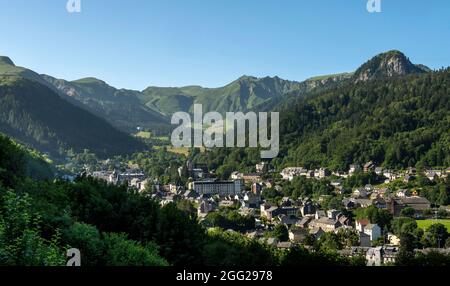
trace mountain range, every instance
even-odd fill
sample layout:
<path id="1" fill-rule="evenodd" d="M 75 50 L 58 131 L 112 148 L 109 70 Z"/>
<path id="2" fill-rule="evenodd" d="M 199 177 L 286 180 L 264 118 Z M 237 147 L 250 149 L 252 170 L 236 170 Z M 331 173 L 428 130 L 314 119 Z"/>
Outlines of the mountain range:
<path id="1" fill-rule="evenodd" d="M 145 149 L 145 145 L 127 134 L 118 130 L 101 118 L 67 101 L 50 85 L 39 75 L 27 69 L 16 67 L 10 59 L 2 57 L 0 61 L 0 131 L 43 152 L 49 153 L 55 156 L 62 155 L 64 150 L 72 149 L 78 152 L 89 149 L 101 156 L 106 156 L 126 153 Z"/>
<path id="2" fill-rule="evenodd" d="M 192 111 L 193 103 L 202 103 L 205 111 L 217 111 L 223 113 L 230 111 L 265 111 L 289 107 L 292 101 L 312 94 L 339 88 L 343 86 L 382 79 L 400 77 L 408 75 L 429 73 L 430 69 L 422 65 L 415 65 L 400 51 L 390 51 L 374 57 L 354 72 L 315 77 L 301 82 L 285 80 L 278 77 L 270 77 L 258 78 L 250 76 L 243 76 L 223 87 L 215 88 L 205 88 L 198 86 L 176 87 L 149 87 L 141 91 L 114 88 L 103 81 L 95 78 L 86 78 L 74 81 L 69 81 L 38 73 L 28 69 L 15 66 L 12 60 L 6 57 L 0 57 L 0 90 L 1 112 L 0 130 L 45 151 L 71 147 L 77 150 L 90 149 L 100 153 L 120 153 L 144 148 L 142 144 L 126 134 L 134 133 L 138 127 L 158 133 L 168 133 L 171 127 L 169 124 L 171 115 L 178 111 Z"/>

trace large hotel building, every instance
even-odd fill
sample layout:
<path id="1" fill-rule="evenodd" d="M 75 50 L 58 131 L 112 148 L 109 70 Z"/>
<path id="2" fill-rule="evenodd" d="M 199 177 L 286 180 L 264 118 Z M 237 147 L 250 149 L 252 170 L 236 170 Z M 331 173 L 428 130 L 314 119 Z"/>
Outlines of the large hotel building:
<path id="1" fill-rule="evenodd" d="M 241 193 L 242 184 L 240 180 L 236 180 L 234 181 L 195 181 L 190 184 L 190 188 L 200 195 L 212 195 L 229 196 L 233 196 Z"/>

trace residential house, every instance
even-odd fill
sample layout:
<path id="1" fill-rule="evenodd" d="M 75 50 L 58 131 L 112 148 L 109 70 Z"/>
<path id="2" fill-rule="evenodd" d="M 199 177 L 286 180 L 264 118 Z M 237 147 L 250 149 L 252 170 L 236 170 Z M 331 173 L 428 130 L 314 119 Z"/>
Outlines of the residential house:
<path id="1" fill-rule="evenodd" d="M 287 250 L 293 248 L 294 245 L 290 242 L 280 242 L 277 244 L 277 248 L 281 250 Z"/>
<path id="2" fill-rule="evenodd" d="M 242 180 L 243 176 L 243 174 L 239 172 L 235 171 L 233 173 L 232 171 L 230 178 L 233 180 Z"/>
<path id="3" fill-rule="evenodd" d="M 378 197 L 372 201 L 372 205 L 379 209 L 387 209 L 387 205 L 386 201 L 382 198 L 380 197 Z"/>
<path id="4" fill-rule="evenodd" d="M 199 206 L 198 211 L 198 215 L 200 218 L 204 218 L 205 217 L 211 212 L 215 209 L 215 206 L 212 202 L 208 201 L 202 201 Z"/>
<path id="5" fill-rule="evenodd" d="M 383 176 L 387 178 L 386 182 L 390 182 L 395 180 L 396 178 L 397 180 L 397 175 L 394 171 L 390 170 L 386 170 L 383 172 Z"/>
<path id="6" fill-rule="evenodd" d="M 372 247 L 371 239 L 369 235 L 364 233 L 365 232 L 359 232 L 359 238 L 360 246 L 363 247 Z"/>
<path id="7" fill-rule="evenodd" d="M 267 204 L 262 204 L 260 207 L 261 217 L 264 217 L 268 219 L 268 220 L 272 220 L 276 217 L 283 214 L 289 216 L 297 216 L 298 214 L 298 208 L 294 207 L 283 207 L 271 206 Z"/>
<path id="8" fill-rule="evenodd" d="M 427 171 L 426 170 L 425 175 L 430 181 L 434 181 L 435 180 L 439 177 L 436 173 L 435 171 L 429 170 L 431 171 Z"/>
<path id="9" fill-rule="evenodd" d="M 303 217 L 301 220 L 296 223 L 296 227 L 297 225 L 300 229 L 301 228 L 305 229 L 309 227 L 309 224 L 312 219 L 313 218 L 307 217 Z"/>
<path id="10" fill-rule="evenodd" d="M 400 246 L 400 238 L 397 236 L 391 233 L 388 233 L 387 238 L 388 241 L 391 246 Z"/>
<path id="11" fill-rule="evenodd" d="M 353 209 L 357 206 L 355 200 L 350 198 L 344 198 L 342 201 L 343 204 L 346 209 L 349 210 Z"/>
<path id="12" fill-rule="evenodd" d="M 257 183 L 253 183 L 251 188 L 251 192 L 256 195 L 260 195 L 262 190 L 262 188 L 261 184 Z"/>
<path id="13" fill-rule="evenodd" d="M 364 165 L 363 169 L 365 173 L 371 172 L 372 171 L 376 168 L 375 164 L 371 161 L 369 162 L 368 162 Z"/>
<path id="14" fill-rule="evenodd" d="M 337 210 L 333 209 L 332 210 L 328 210 L 327 213 L 327 217 L 330 219 L 336 220 L 338 215 L 342 213 L 341 212 Z"/>
<path id="15" fill-rule="evenodd" d="M 342 171 L 336 171 L 331 174 L 337 177 L 346 178 L 348 177 L 348 174 L 346 172 Z"/>
<path id="16" fill-rule="evenodd" d="M 309 201 L 306 201 L 300 208 L 301 213 L 303 217 L 308 216 L 310 216 L 315 215 L 316 211 L 316 207 L 314 206 L 313 202 Z"/>
<path id="17" fill-rule="evenodd" d="M 241 208 L 239 208 L 239 214 L 243 216 L 255 216 L 256 214 L 256 209 L 252 208 L 244 207 L 246 206 L 241 206 Z M 260 225 L 260 220 L 256 219 L 255 220 L 255 224 L 257 227 L 259 223 Z"/>
<path id="18" fill-rule="evenodd" d="M 342 226 L 349 226 L 351 225 L 351 221 L 350 218 L 349 218 L 341 213 L 339 214 L 338 214 L 336 218 Z"/>
<path id="19" fill-rule="evenodd" d="M 299 210 L 297 207 L 281 207 L 280 210 L 280 214 L 284 214 L 290 216 L 298 216 Z"/>
<path id="20" fill-rule="evenodd" d="M 373 241 L 377 240 L 378 239 L 382 236 L 381 229 L 377 224 L 369 224 L 365 226 L 363 232 L 368 235 L 370 236 L 370 240 Z"/>
<path id="21" fill-rule="evenodd" d="M 334 180 L 336 181 L 332 181 L 331 180 L 330 185 L 336 188 L 342 187 L 342 181 L 340 180 Z"/>
<path id="22" fill-rule="evenodd" d="M 299 220 L 297 217 L 298 216 L 290 215 L 281 214 L 277 216 L 277 218 L 280 224 L 283 224 L 289 227 L 296 224 Z"/>
<path id="23" fill-rule="evenodd" d="M 317 220 L 324 217 L 327 217 L 327 215 L 325 211 L 323 210 L 317 210 L 315 214 L 315 219 Z"/>
<path id="24" fill-rule="evenodd" d="M 366 198 L 368 197 L 368 193 L 365 188 L 358 188 L 353 191 L 353 197 L 356 198 Z"/>
<path id="25" fill-rule="evenodd" d="M 320 237 L 324 234 L 326 233 L 319 227 L 314 227 L 316 228 L 312 228 L 309 230 L 309 234 L 313 235 L 315 239 L 320 239 Z"/>
<path id="26" fill-rule="evenodd" d="M 266 219 L 271 220 L 279 214 L 279 209 L 277 206 L 273 206 L 266 204 L 262 204 L 260 207 L 260 209 L 261 217 L 265 217 Z"/>
<path id="27" fill-rule="evenodd" d="M 412 208 L 417 212 L 422 212 L 426 210 L 431 208 L 431 204 L 429 200 L 423 197 L 415 196 L 411 197 L 408 197 L 400 198 L 401 202 L 405 205 Z"/>
<path id="28" fill-rule="evenodd" d="M 409 196 L 410 194 L 410 192 L 406 189 L 401 189 L 396 192 L 396 196 L 399 198 L 404 198 Z"/>
<path id="29" fill-rule="evenodd" d="M 306 174 L 305 172 L 306 178 L 311 179 L 315 178 L 315 171 L 309 170 L 311 171 L 307 171 Z"/>
<path id="30" fill-rule="evenodd" d="M 385 170 L 381 167 L 376 167 L 375 169 L 375 173 L 378 175 L 382 175 L 384 171 Z"/>
<path id="31" fill-rule="evenodd" d="M 244 183 L 260 183 L 262 182 L 262 178 L 260 174 L 254 173 L 250 173 L 246 174 L 243 174 L 242 178 L 244 181 Z"/>
<path id="32" fill-rule="evenodd" d="M 290 241 L 296 243 L 301 242 L 305 239 L 308 234 L 308 231 L 305 229 L 295 229 L 289 231 L 289 237 Z"/>
<path id="33" fill-rule="evenodd" d="M 366 219 L 358 219 L 360 220 L 356 220 L 355 225 L 356 223 L 356 230 L 360 232 L 364 232 L 364 227 L 368 225 L 369 224 L 371 223 Z"/>
<path id="34" fill-rule="evenodd" d="M 388 212 L 394 216 L 395 217 L 399 216 L 402 209 L 404 209 L 406 206 L 402 203 L 401 199 L 397 198 L 388 198 L 387 200 L 386 198 L 387 208 Z"/>
<path id="35" fill-rule="evenodd" d="M 365 208 L 371 206 L 373 203 L 374 202 L 370 199 L 354 199 L 355 205 L 360 207 Z"/>
<path id="36" fill-rule="evenodd" d="M 224 199 L 225 200 L 220 200 L 219 203 L 219 207 L 224 208 L 229 208 L 234 207 L 235 203 L 235 201 L 234 200 Z"/>
<path id="37" fill-rule="evenodd" d="M 364 219 L 361 219 L 356 221 L 356 230 L 365 234 L 369 236 L 370 237 L 370 241 L 372 241 L 376 240 L 381 237 L 381 228 L 376 224 L 371 224 L 368 220 Z"/>
<path id="38" fill-rule="evenodd" d="M 360 165 L 356 164 L 352 164 L 351 166 L 350 164 L 349 172 L 348 172 L 350 176 L 354 174 L 355 173 L 360 172 L 362 170 Z"/>
<path id="39" fill-rule="evenodd" d="M 269 170 L 269 163 L 265 162 L 261 162 L 260 164 L 256 164 L 256 172 L 259 173 L 267 173 Z"/>
<path id="40" fill-rule="evenodd" d="M 316 228 L 320 228 L 325 232 L 333 232 L 337 230 L 341 225 L 338 221 L 331 219 L 330 219 L 327 217 L 322 217 L 322 218 L 314 220 L 310 223 L 309 227 L 313 229 Z"/>
<path id="41" fill-rule="evenodd" d="M 280 173 L 283 179 L 283 180 L 287 180 L 292 181 L 294 177 L 299 176 L 300 176 L 301 173 L 305 171 L 306 170 L 302 167 L 290 167 L 282 170 L 282 172 Z"/>
<path id="42" fill-rule="evenodd" d="M 366 258 L 367 262 L 367 266 L 380 266 L 389 263 L 395 263 L 396 258 L 399 250 L 397 247 L 382 246 L 378 246 L 380 247 L 371 248 L 367 251 Z"/>
<path id="43" fill-rule="evenodd" d="M 331 172 L 328 169 L 324 168 L 320 168 L 318 172 L 318 176 L 315 176 L 322 179 L 323 178 L 325 178 L 331 176 Z"/>
<path id="44" fill-rule="evenodd" d="M 288 197 L 283 197 L 280 204 L 283 207 L 289 207 L 293 205 L 293 201 Z"/>
<path id="45" fill-rule="evenodd" d="M 199 195 L 194 191 L 192 190 L 188 190 L 184 192 L 183 197 L 186 199 L 190 200 L 195 198 Z"/>
<path id="46" fill-rule="evenodd" d="M 243 206 L 250 208 L 259 208 L 259 207 L 261 203 L 261 196 L 253 193 L 254 192 L 246 192 L 243 198 Z"/>

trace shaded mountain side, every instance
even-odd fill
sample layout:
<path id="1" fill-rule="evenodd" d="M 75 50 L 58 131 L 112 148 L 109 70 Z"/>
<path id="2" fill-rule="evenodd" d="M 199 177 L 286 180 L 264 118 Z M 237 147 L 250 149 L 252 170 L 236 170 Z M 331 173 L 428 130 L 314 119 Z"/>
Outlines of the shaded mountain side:
<path id="1" fill-rule="evenodd" d="M 40 153 L 35 150 L 26 147 L 17 143 L 5 135 L 0 132 L 0 182 L 4 182 L 7 187 L 11 187 L 13 184 L 18 182 L 18 179 L 24 176 L 39 180 L 50 179 L 54 177 L 55 170 Z"/>
<path id="2" fill-rule="evenodd" d="M 54 155 L 59 155 L 61 151 L 71 148 L 77 151 L 88 149 L 102 157 L 117 154 L 122 154 L 144 149 L 145 147 L 142 143 L 124 133 L 117 130 L 102 119 L 86 111 L 67 102 L 51 89 L 35 81 L 15 76 L 0 76 L 0 131 L 5 133 L 43 152 L 48 152 Z"/>
<path id="3" fill-rule="evenodd" d="M 110 86 L 103 81 L 93 78 L 86 78 L 71 82 L 46 75 L 41 76 L 50 83 L 62 93 L 66 99 L 72 103 L 83 106 L 84 108 L 98 116 L 103 118 L 119 129 L 129 133 L 135 132 L 137 127 L 139 127 L 157 132 L 161 131 L 166 133 L 169 129 L 169 123 L 167 118 L 159 112 L 149 108 L 140 102 L 139 97 L 140 92 L 131 90 L 119 89 Z"/>

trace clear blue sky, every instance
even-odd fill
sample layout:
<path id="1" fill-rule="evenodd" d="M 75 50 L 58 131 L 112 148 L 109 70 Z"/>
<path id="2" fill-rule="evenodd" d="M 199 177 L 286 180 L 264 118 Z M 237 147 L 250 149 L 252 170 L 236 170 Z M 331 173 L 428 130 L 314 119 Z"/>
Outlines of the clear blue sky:
<path id="1" fill-rule="evenodd" d="M 422 63 L 434 68 L 450 65 L 450 0 L 382 0 L 382 14 L 369 14 L 366 9 L 367 0 L 132 0 L 81 0 L 83 11 L 79 14 L 69 14 L 65 8 L 67 0 L 0 0 L 0 55 L 10 56 L 17 65 L 28 67 L 38 72 L 70 80 L 91 76 L 103 79 L 114 86 L 135 89 L 142 89 L 150 85 L 165 86 L 179 86 L 195 84 L 210 87 L 221 86 L 243 75 L 266 76 L 277 76 L 292 80 L 301 80 L 313 76 L 354 70 L 373 55 L 391 49 L 399 49 L 409 56 L 414 63 Z"/>

